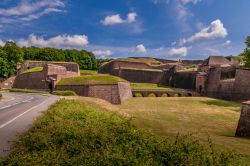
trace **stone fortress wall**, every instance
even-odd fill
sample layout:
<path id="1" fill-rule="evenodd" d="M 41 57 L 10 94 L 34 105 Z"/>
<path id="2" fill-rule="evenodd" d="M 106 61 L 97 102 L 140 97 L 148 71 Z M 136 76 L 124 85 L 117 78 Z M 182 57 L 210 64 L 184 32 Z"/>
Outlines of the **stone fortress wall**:
<path id="1" fill-rule="evenodd" d="M 117 84 L 111 85 L 100 84 L 94 85 L 96 84 L 84 85 L 57 85 L 56 88 L 58 90 L 70 90 L 75 92 L 79 95 L 82 96 L 99 98 L 108 101 L 113 104 L 120 104 L 125 100 L 131 97 L 132 97 L 131 86 L 130 88 L 130 83 L 126 82 L 118 82 Z"/>
<path id="2" fill-rule="evenodd" d="M 218 66 L 211 66 L 208 72 L 205 76 L 198 75 L 196 81 L 196 88 L 199 92 L 202 88 L 202 94 L 211 97 L 224 99 L 229 100 L 241 101 L 245 101 L 250 99 L 250 84 L 249 80 L 250 76 L 250 69 L 240 68 L 235 69 L 235 76 L 234 78 L 230 77 L 226 79 L 222 79 L 222 73 L 223 69 L 222 67 L 217 65 Z"/>
<path id="3" fill-rule="evenodd" d="M 61 79 L 67 77 L 80 76 L 80 73 L 78 64 L 74 63 L 59 62 L 55 62 L 35 61 L 25 61 L 18 69 L 18 71 L 15 80 L 13 84 L 13 88 L 26 89 L 47 90 L 49 90 L 49 85 L 52 78 L 53 80 L 53 86 L 58 83 Z M 38 72 L 31 72 L 25 73 L 25 71 L 37 67 L 43 67 L 43 70 Z"/>

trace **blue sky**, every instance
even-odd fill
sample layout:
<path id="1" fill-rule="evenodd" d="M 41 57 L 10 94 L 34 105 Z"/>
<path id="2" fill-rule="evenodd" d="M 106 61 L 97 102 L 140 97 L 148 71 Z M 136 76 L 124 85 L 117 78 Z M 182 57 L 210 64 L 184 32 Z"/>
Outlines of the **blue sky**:
<path id="1" fill-rule="evenodd" d="M 238 55 L 245 48 L 244 41 L 250 30 L 250 21 L 249 21 L 250 12 L 249 8 L 250 4 L 250 0 L 141 0 L 1 0 L 0 5 L 0 45 L 3 45 L 6 41 L 11 40 L 15 41 L 18 45 L 23 46 L 51 47 L 62 48 L 86 49 L 95 53 L 96 56 L 102 58 L 106 57 L 111 58 L 135 56 L 148 56 L 172 59 L 203 59 L 210 55 Z"/>

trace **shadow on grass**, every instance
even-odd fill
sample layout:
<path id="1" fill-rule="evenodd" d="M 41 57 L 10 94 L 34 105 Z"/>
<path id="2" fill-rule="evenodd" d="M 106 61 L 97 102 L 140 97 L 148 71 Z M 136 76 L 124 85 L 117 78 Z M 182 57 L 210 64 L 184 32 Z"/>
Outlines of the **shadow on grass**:
<path id="1" fill-rule="evenodd" d="M 219 106 L 224 107 L 240 107 L 240 109 L 242 105 L 240 103 L 228 101 L 220 100 L 211 100 L 207 101 L 200 101 L 203 103 L 209 105 Z"/>

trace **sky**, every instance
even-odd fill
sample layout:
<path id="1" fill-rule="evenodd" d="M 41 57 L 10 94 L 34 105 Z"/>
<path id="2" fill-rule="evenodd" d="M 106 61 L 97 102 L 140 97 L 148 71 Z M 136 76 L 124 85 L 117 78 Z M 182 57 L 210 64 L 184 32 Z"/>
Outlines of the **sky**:
<path id="1" fill-rule="evenodd" d="M 245 47 L 244 40 L 250 33 L 250 0 L 140 0 L 0 0 L 0 45 L 4 45 L 5 41 L 14 41 L 21 47 L 25 46 L 50 47 L 65 49 L 85 49 L 93 52 L 97 58 L 109 58 L 132 57 L 136 56 L 141 57 L 148 56 L 169 59 L 204 59 L 212 55 L 221 55 L 226 56 L 233 55 L 237 55 L 243 51 Z"/>

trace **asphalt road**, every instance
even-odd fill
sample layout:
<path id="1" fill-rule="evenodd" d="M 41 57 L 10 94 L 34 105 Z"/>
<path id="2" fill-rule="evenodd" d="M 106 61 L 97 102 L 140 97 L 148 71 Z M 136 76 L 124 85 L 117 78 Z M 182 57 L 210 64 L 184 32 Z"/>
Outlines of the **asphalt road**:
<path id="1" fill-rule="evenodd" d="M 27 131 L 31 128 L 34 121 L 42 112 L 47 110 L 50 105 L 57 101 L 59 97 L 51 95 L 47 95 L 18 93 L 9 93 L 5 92 L 7 93 L 3 93 L 3 98 L 0 102 L 0 157 L 6 157 L 9 153 L 9 149 L 18 138 L 19 135 Z"/>

